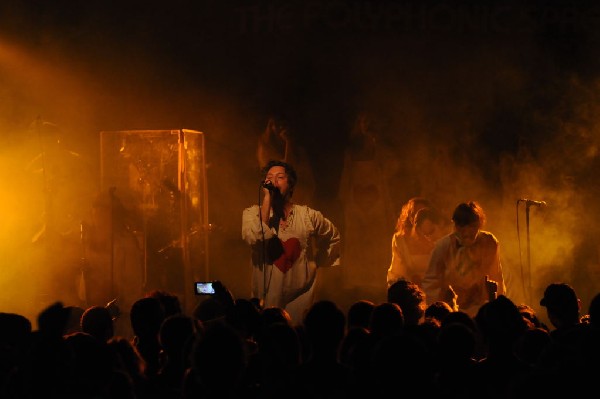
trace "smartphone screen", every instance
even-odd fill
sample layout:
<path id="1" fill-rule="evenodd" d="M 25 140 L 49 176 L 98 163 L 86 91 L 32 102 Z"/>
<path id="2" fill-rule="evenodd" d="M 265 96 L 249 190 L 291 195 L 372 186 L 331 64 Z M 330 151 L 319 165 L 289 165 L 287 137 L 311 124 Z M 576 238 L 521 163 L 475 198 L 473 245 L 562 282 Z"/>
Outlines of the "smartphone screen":
<path id="1" fill-rule="evenodd" d="M 195 282 L 195 293 L 198 295 L 213 295 L 215 292 L 213 287 L 212 282 Z"/>

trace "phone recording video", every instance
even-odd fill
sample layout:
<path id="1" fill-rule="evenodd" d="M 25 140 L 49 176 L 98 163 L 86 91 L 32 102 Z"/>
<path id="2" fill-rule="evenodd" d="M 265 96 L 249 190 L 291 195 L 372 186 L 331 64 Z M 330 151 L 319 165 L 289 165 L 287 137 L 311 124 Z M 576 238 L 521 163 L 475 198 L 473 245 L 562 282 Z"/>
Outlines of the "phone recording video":
<path id="1" fill-rule="evenodd" d="M 195 294 L 198 295 L 214 295 L 215 293 L 214 287 L 212 282 L 195 282 Z"/>

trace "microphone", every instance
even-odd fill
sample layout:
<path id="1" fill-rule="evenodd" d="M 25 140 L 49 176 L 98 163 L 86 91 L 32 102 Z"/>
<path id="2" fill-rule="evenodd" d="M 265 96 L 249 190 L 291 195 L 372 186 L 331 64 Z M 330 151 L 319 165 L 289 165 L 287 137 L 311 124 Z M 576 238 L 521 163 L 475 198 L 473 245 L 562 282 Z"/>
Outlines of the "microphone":
<path id="1" fill-rule="evenodd" d="M 528 199 L 519 199 L 518 202 L 525 202 L 526 206 L 532 206 L 530 205 L 541 206 L 545 206 L 548 204 L 544 201 L 540 201 Z"/>
<path id="2" fill-rule="evenodd" d="M 261 183 L 262 187 L 263 187 L 270 191 L 274 191 L 275 190 L 275 186 L 273 184 L 270 180 L 267 180 Z"/>

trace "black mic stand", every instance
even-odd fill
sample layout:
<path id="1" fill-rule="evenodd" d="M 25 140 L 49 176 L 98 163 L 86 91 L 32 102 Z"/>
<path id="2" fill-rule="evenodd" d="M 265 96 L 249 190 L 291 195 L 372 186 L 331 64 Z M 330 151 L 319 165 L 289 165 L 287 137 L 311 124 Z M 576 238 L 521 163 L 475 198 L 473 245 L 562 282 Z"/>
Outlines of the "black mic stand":
<path id="1" fill-rule="evenodd" d="M 525 210 L 526 214 L 526 230 L 527 250 L 527 254 L 528 276 L 528 302 L 531 306 L 532 302 L 532 284 L 531 265 L 530 242 L 530 203 L 526 201 L 526 206 Z"/>
<path id="2" fill-rule="evenodd" d="M 109 187 L 110 211 L 110 239 L 109 243 L 110 261 L 110 282 L 111 298 L 115 298 L 115 247 L 114 243 L 115 237 L 115 198 L 114 198 L 116 187 Z"/>
<path id="3" fill-rule="evenodd" d="M 81 248 L 80 271 L 80 275 L 78 289 L 78 295 L 80 300 L 86 308 L 91 304 L 88 303 L 87 286 L 87 272 L 89 267 L 86 248 L 88 244 L 87 239 L 87 232 L 85 228 L 85 224 L 82 220 L 80 223 L 80 244 Z"/>

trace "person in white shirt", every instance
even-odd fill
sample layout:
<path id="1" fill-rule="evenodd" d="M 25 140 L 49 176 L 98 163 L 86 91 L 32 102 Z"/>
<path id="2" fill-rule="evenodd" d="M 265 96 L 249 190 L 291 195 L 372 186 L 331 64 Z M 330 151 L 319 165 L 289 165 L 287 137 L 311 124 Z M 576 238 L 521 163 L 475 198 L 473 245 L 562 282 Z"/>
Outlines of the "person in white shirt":
<path id="1" fill-rule="evenodd" d="M 387 284 L 388 288 L 396 281 L 402 278 L 409 280 L 421 286 L 423 278 L 428 267 L 432 251 L 436 240 L 440 238 L 445 230 L 439 213 L 427 199 L 419 197 L 413 197 L 402 208 L 395 232 L 392 238 L 392 260 L 387 272 Z"/>
<path id="2" fill-rule="evenodd" d="M 252 295 L 260 299 L 264 307 L 274 306 L 284 308 L 290 315 L 294 323 L 300 323 L 305 312 L 314 301 L 317 268 L 339 265 L 341 236 L 335 225 L 320 212 L 307 206 L 294 203 L 292 197 L 297 180 L 296 172 L 290 164 L 279 161 L 270 161 L 263 170 L 264 178 L 262 185 L 263 198 L 261 204 L 248 207 L 242 213 L 242 238 L 252 247 Z"/>
<path id="3" fill-rule="evenodd" d="M 473 316 L 483 304 L 497 295 L 505 294 L 505 287 L 499 253 L 499 243 L 497 239 L 492 233 L 481 230 L 485 222 L 485 213 L 477 202 L 472 201 L 467 203 L 461 203 L 455 208 L 452 218 L 454 225 L 454 231 L 437 241 L 432 253 L 428 269 L 422 283 L 429 304 L 439 300 L 447 301 L 456 294 L 456 301 L 459 309 Z"/>

